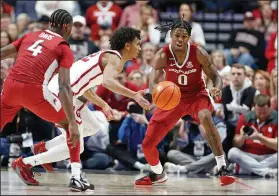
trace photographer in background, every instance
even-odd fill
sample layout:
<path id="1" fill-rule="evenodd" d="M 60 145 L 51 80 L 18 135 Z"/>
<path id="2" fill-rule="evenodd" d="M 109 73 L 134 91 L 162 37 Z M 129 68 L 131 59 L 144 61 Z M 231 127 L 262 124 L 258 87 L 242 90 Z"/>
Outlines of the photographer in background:
<path id="1" fill-rule="evenodd" d="M 233 142 L 234 148 L 230 149 L 228 155 L 228 159 L 232 162 L 237 164 L 233 164 L 235 170 L 235 174 L 250 174 L 252 173 L 261 176 L 272 177 L 276 177 L 278 173 L 277 164 L 277 148 L 278 140 L 277 142 L 278 132 L 278 119 L 277 121 L 278 113 L 270 108 L 270 97 L 264 94 L 260 94 L 255 97 L 254 102 L 255 107 L 254 110 L 247 113 L 241 115 L 238 121 L 236 129 L 236 134 L 234 137 Z"/>

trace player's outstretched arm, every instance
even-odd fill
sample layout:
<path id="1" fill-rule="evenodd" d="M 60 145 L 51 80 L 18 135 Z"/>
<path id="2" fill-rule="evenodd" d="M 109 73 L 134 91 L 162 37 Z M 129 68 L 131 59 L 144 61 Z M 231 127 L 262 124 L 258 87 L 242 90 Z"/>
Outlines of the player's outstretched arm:
<path id="1" fill-rule="evenodd" d="M 1 48 L 1 60 L 3 60 L 11 56 L 13 56 L 17 54 L 17 48 L 12 44 L 10 44 L 6 46 Z"/>
<path id="2" fill-rule="evenodd" d="M 203 48 L 199 47 L 198 46 L 197 54 L 197 58 L 203 70 L 209 79 L 211 79 L 213 83 L 213 86 L 211 90 L 212 95 L 216 97 L 220 97 L 221 95 L 221 90 L 223 86 L 222 79 L 214 65 L 212 64 L 211 59 L 209 55 Z"/>
<path id="3" fill-rule="evenodd" d="M 155 62 L 150 75 L 149 82 L 149 91 L 152 92 L 154 86 L 158 83 L 160 78 L 164 75 L 164 71 L 163 70 L 167 63 L 167 58 L 162 48 L 156 53 L 155 58 Z"/>
<path id="4" fill-rule="evenodd" d="M 89 101 L 98 106 L 101 107 L 106 116 L 107 116 L 108 120 L 113 120 L 113 113 L 111 107 L 100 97 L 96 94 L 93 88 L 90 89 L 84 92 L 83 96 Z"/>
<path id="5" fill-rule="evenodd" d="M 140 93 L 141 92 L 136 92 L 129 89 L 120 84 L 116 79 L 116 76 L 122 71 L 123 67 L 120 63 L 120 58 L 116 55 L 109 55 L 108 63 L 107 64 L 104 69 L 103 74 L 103 86 L 108 89 L 114 92 L 133 99 L 139 103 L 143 108 L 148 109 L 149 107 L 149 102 L 145 99 L 144 99 Z"/>

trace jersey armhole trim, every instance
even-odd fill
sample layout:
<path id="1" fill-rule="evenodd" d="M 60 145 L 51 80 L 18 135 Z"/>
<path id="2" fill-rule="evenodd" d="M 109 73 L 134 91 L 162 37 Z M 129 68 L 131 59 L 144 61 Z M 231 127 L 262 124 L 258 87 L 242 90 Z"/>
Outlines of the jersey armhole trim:
<path id="1" fill-rule="evenodd" d="M 108 53 L 116 55 L 121 59 L 123 57 L 121 57 L 119 53 L 118 55 L 118 53 L 114 51 L 108 50 L 109 51 L 104 51 L 100 54 L 98 62 L 100 69 L 101 67 L 102 73 L 104 70 L 104 66 L 103 68 L 102 62 L 101 62 L 104 55 L 104 54 Z"/>

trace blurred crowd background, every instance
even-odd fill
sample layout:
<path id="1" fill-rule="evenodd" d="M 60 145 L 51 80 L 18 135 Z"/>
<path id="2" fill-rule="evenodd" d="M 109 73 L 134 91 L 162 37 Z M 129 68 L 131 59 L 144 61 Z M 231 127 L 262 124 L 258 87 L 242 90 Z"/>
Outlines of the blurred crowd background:
<path id="1" fill-rule="evenodd" d="M 215 110 L 213 114 L 214 122 L 221 136 L 228 161 L 230 170 L 236 174 L 256 175 L 266 177 L 273 177 L 277 175 L 277 95 L 277 69 L 278 63 L 277 54 L 277 45 L 278 1 L 261 1 L 205 0 L 195 1 L 165 0 L 135 1 L 131 0 L 113 1 L 29 1 L 5 0 L 1 3 L 1 47 L 5 46 L 27 33 L 47 29 L 50 14 L 57 9 L 66 9 L 73 17 L 73 24 L 72 35 L 68 41 L 74 54 L 76 60 L 100 50 L 106 50 L 110 48 L 109 39 L 115 30 L 123 26 L 135 27 L 141 31 L 142 50 L 138 59 L 126 63 L 124 71 L 116 78 L 120 83 L 133 90 L 140 90 L 148 88 L 148 78 L 152 68 L 156 51 L 165 44 L 170 43 L 170 37 L 169 32 L 165 35 L 154 29 L 160 23 L 173 20 L 183 16 L 192 26 L 192 33 L 190 41 L 205 48 L 210 55 L 214 64 L 222 77 L 224 85 L 222 100 L 213 100 Z M 114 109 L 115 120 L 108 122 L 100 109 L 88 102 L 88 107 L 98 118 L 102 125 L 102 129 L 95 135 L 84 139 L 85 149 L 81 156 L 83 167 L 87 169 L 128 170 L 148 171 L 149 167 L 144 157 L 141 146 L 147 126 L 155 107 L 149 111 L 144 111 L 129 99 L 114 93 L 100 85 L 95 91 Z M 216 169 L 214 156 L 207 144 L 202 126 L 193 122 L 190 117 L 186 116 L 179 120 L 173 129 L 163 140 L 158 147 L 161 161 L 165 166 L 166 172 L 203 173 L 213 173 Z M 22 109 L 15 118 L 13 122 L 7 125 L 2 133 L 0 152 L 2 166 L 9 166 L 12 159 L 21 156 L 31 156 L 30 146 L 38 141 L 47 140 L 61 134 L 54 125 L 41 119 L 27 110 Z M 1 61 L 1 89 L 9 70 L 14 64 L 16 57 L 11 57 Z M 70 168 L 69 160 L 65 160 L 52 165 L 57 168 Z M 208 89 L 212 88 L 212 83 L 205 77 Z M 247 130 L 252 124 L 255 128 L 250 135 Z M 248 128 L 242 129 L 246 124 Z"/>

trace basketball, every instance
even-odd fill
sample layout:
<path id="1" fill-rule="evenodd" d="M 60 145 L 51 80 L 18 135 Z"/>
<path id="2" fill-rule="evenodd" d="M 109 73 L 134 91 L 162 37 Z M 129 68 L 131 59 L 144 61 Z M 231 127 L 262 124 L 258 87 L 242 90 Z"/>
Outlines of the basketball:
<path id="1" fill-rule="evenodd" d="M 159 108 L 163 110 L 170 110 L 174 108 L 179 104 L 181 96 L 181 94 L 180 90 L 178 86 L 172 82 L 168 81 L 164 81 L 157 84 L 154 88 L 152 92 L 152 98 L 155 105 Z"/>

